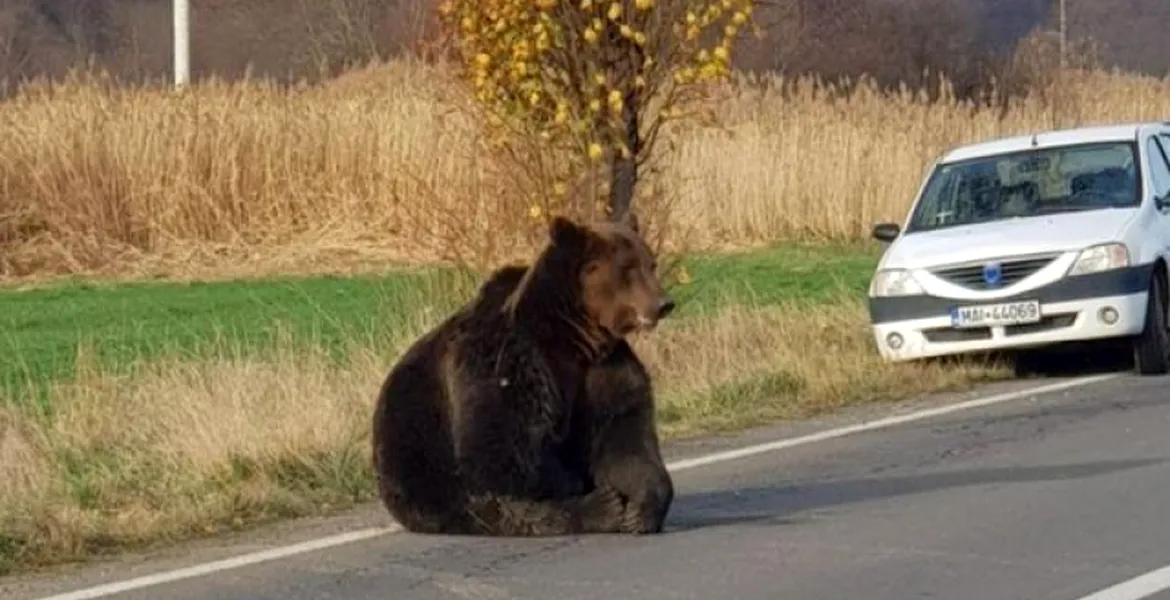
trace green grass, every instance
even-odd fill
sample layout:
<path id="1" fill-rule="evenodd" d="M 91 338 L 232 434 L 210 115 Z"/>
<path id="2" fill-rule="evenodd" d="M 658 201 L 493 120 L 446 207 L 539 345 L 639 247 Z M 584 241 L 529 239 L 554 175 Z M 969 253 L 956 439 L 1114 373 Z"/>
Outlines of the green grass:
<path id="1" fill-rule="evenodd" d="M 802 245 L 786 244 L 755 252 L 688 257 L 684 263 L 694 282 L 671 290 L 679 304 L 678 316 L 688 316 L 706 313 L 728 304 L 767 306 L 782 304 L 804 305 L 831 302 L 845 294 L 863 298 L 880 253 L 868 245 Z"/>
<path id="2" fill-rule="evenodd" d="M 165 354 L 198 357 L 229 348 L 234 355 L 257 354 L 272 348 L 280 335 L 289 335 L 294 342 L 318 345 L 340 360 L 348 342 L 373 343 L 402 329 L 412 312 L 428 305 L 439 311 L 461 299 L 453 296 L 452 272 L 415 271 L 350 277 L 297 277 L 205 283 L 146 282 L 104 285 L 73 283 L 26 291 L 0 290 L 0 360 L 0 396 L 16 397 L 41 391 L 45 383 L 70 378 L 75 372 L 79 348 L 88 348 L 101 367 L 116 370 Z M 679 302 L 678 318 L 698 315 L 728 304 L 768 305 L 789 302 L 827 302 L 843 293 L 862 295 L 878 254 L 865 247 L 785 245 L 750 253 L 688 257 L 684 262 L 693 281 L 672 291 Z"/>

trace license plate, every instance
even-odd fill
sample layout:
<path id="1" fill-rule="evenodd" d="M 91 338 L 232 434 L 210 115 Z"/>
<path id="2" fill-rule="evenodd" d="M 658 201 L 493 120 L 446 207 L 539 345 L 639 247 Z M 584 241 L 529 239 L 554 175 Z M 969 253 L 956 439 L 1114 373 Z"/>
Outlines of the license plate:
<path id="1" fill-rule="evenodd" d="M 1040 302 L 1036 300 L 980 305 L 951 307 L 950 312 L 952 326 L 956 328 L 984 327 L 1030 323 L 1038 322 L 1041 318 Z"/>

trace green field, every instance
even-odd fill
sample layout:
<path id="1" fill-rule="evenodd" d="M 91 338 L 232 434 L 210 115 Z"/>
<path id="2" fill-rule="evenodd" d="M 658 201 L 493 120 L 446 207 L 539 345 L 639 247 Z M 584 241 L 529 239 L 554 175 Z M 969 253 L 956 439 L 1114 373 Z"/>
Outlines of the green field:
<path id="1" fill-rule="evenodd" d="M 253 355 L 270 349 L 282 334 L 297 343 L 318 345 L 340 360 L 348 343 L 375 345 L 400 331 L 417 310 L 448 310 L 461 298 L 450 298 L 454 274 L 441 271 L 415 271 L 373 276 L 335 277 L 287 277 L 261 280 L 194 283 L 148 282 L 102 285 L 79 282 L 26 291 L 0 291 L 0 349 L 6 359 L 0 363 L 0 396 L 27 397 L 47 383 L 72 377 L 80 348 L 87 349 L 104 369 L 118 371 L 137 362 L 166 355 L 196 358 L 214 354 Z M 784 245 L 753 253 L 689 257 L 684 263 L 692 281 L 672 288 L 680 306 L 677 319 L 698 315 L 728 304 L 760 306 L 792 302 L 827 302 L 843 293 L 862 297 L 877 255 L 870 247 Z"/>

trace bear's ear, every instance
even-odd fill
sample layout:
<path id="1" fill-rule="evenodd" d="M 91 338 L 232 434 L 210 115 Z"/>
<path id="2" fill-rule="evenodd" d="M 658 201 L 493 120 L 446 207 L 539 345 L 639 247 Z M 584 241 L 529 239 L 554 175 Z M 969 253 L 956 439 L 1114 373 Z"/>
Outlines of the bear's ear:
<path id="1" fill-rule="evenodd" d="M 550 240 L 553 245 L 566 248 L 577 247 L 584 247 L 588 237 L 588 232 L 570 220 L 562 216 L 556 216 L 552 221 L 549 228 L 549 234 Z"/>

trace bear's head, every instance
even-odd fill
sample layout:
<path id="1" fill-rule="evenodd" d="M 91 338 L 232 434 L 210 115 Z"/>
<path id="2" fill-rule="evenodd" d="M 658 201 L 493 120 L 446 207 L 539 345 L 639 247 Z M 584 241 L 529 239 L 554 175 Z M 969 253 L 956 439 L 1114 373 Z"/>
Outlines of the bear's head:
<path id="1" fill-rule="evenodd" d="M 494 299 L 515 282 L 515 287 L 502 302 L 502 308 L 514 319 L 537 331 L 539 337 L 565 343 L 592 358 L 609 351 L 615 342 L 635 332 L 652 329 L 675 308 L 675 303 L 662 287 L 656 273 L 656 260 L 639 232 L 636 218 L 630 217 L 618 222 L 608 221 L 586 225 L 557 216 L 550 224 L 548 244 L 528 269 L 518 266 L 500 269 L 482 294 Z"/>
<path id="2" fill-rule="evenodd" d="M 560 250 L 577 259 L 565 262 L 575 273 L 579 302 L 588 320 L 613 338 L 622 338 L 634 332 L 651 330 L 674 309 L 675 303 L 662 286 L 657 273 L 657 260 L 640 234 L 636 218 L 631 215 L 620 221 L 581 225 L 560 217 L 554 219 L 550 227 L 551 248 Z"/>

